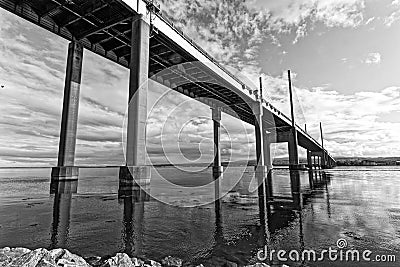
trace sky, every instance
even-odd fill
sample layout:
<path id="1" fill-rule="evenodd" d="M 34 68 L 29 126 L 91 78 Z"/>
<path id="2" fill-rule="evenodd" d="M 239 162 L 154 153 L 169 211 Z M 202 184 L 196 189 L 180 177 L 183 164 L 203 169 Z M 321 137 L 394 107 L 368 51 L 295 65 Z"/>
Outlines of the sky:
<path id="1" fill-rule="evenodd" d="M 300 126 L 307 124 L 307 130 L 315 139 L 320 140 L 319 123 L 323 124 L 325 146 L 334 157 L 357 157 L 400 156 L 400 77 L 398 67 L 400 60 L 400 0 L 234 0 L 212 1 L 161 0 L 162 13 L 173 20 L 175 24 L 238 77 L 255 87 L 259 77 L 263 77 L 265 98 L 289 116 L 287 69 L 293 72 L 296 121 Z M 0 129 L 0 166 L 53 166 L 57 164 L 57 158 L 68 41 L 50 33 L 4 10 L 0 10 Z M 128 83 L 128 70 L 86 50 L 84 56 L 76 153 L 76 165 L 124 165 L 125 129 Z M 147 152 L 152 163 L 210 162 L 212 158 L 212 130 L 211 111 L 208 107 L 150 81 L 149 87 Z M 240 160 L 254 157 L 254 128 L 223 113 L 222 122 L 222 160 Z M 273 148 L 275 157 L 287 157 L 287 145 L 279 144 Z M 300 155 L 304 156 L 305 151 L 301 148 Z"/>

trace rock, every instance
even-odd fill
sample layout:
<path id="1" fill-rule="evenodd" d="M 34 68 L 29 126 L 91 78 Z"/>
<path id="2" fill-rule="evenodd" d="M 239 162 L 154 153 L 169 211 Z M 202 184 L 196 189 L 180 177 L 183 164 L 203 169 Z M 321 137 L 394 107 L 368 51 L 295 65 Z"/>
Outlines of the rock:
<path id="1" fill-rule="evenodd" d="M 11 248 L 7 247 L 3 249 L 0 249 L 0 267 L 4 267 L 4 266 L 8 265 L 9 261 L 10 263 L 12 259 L 8 254 L 8 253 L 10 249 Z"/>
<path id="2" fill-rule="evenodd" d="M 65 249 L 55 249 L 51 251 L 50 252 L 51 257 L 52 256 L 55 261 L 57 266 L 70 267 L 90 267 L 90 266 L 83 258 L 72 253 Z"/>
<path id="3" fill-rule="evenodd" d="M 235 263 L 230 261 L 226 261 L 224 265 L 226 267 L 237 267 L 239 266 Z"/>
<path id="4" fill-rule="evenodd" d="M 85 261 L 90 265 L 94 267 L 98 267 L 102 265 L 104 262 L 103 263 L 103 258 L 96 256 L 91 257 L 85 258 Z"/>
<path id="5" fill-rule="evenodd" d="M 20 247 L 14 248 L 4 247 L 6 248 L 0 249 L 0 255 L 7 255 L 8 257 L 15 258 L 31 251 L 30 249 Z"/>
<path id="6" fill-rule="evenodd" d="M 55 266 L 55 264 L 54 260 L 50 254 L 46 249 L 40 248 L 29 252 L 12 259 L 8 266 L 11 267 L 27 267 L 46 266 Z"/>
<path id="7" fill-rule="evenodd" d="M 204 267 L 204 265 L 202 264 L 198 265 L 195 267 Z"/>
<path id="8" fill-rule="evenodd" d="M 128 255 L 124 253 L 117 253 L 116 256 L 110 258 L 101 266 L 104 267 L 132 267 L 136 265 L 133 265 L 132 261 Z"/>
<path id="9" fill-rule="evenodd" d="M 358 240 L 362 239 L 362 236 L 361 235 L 351 231 L 347 231 L 347 232 L 342 233 L 348 237 L 352 238 L 356 240 Z"/>
<path id="10" fill-rule="evenodd" d="M 57 267 L 56 263 L 55 263 L 54 259 L 49 256 L 42 258 L 36 266 L 37 267 Z"/>
<path id="11" fill-rule="evenodd" d="M 244 266 L 247 267 L 269 267 L 271 266 L 265 263 L 256 263 L 256 264 Z"/>
<path id="12" fill-rule="evenodd" d="M 162 261 L 162 265 L 164 266 L 177 267 L 181 267 L 182 265 L 182 260 L 178 258 L 170 256 L 165 257 Z"/>
<path id="13" fill-rule="evenodd" d="M 133 266 L 138 267 L 140 267 L 144 265 L 144 261 L 140 259 L 134 257 L 132 258 L 131 259 Z"/>
<path id="14" fill-rule="evenodd" d="M 143 267 L 161 267 L 163 266 L 159 263 L 155 261 L 151 260 L 148 260 L 144 262 Z"/>
<path id="15" fill-rule="evenodd" d="M 62 256 L 65 252 L 64 249 L 58 248 L 59 249 L 54 249 L 50 251 L 50 255 L 56 260 L 57 260 L 62 257 Z"/>

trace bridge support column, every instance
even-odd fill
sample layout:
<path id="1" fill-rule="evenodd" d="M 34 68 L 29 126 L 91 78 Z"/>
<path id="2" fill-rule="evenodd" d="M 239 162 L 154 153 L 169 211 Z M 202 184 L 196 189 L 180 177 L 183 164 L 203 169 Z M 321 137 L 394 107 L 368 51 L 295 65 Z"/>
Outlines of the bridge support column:
<path id="1" fill-rule="evenodd" d="M 313 168 L 312 155 L 311 151 L 307 150 L 307 163 L 309 170 L 312 170 Z"/>
<path id="2" fill-rule="evenodd" d="M 303 205 L 302 196 L 300 190 L 300 171 L 298 170 L 290 170 L 290 171 L 291 191 L 293 199 L 293 203 L 296 209 L 301 210 Z"/>
<path id="3" fill-rule="evenodd" d="M 321 168 L 323 169 L 327 168 L 326 157 L 326 155 L 324 151 L 322 151 L 321 154 Z"/>
<path id="4" fill-rule="evenodd" d="M 264 141 L 263 134 L 264 136 L 263 125 L 262 120 L 263 110 L 261 102 L 255 102 L 253 105 L 253 113 L 255 117 L 255 126 L 256 148 L 256 157 L 255 176 L 257 180 L 258 188 L 259 211 L 261 224 L 265 224 L 266 197 L 265 194 L 265 187 L 266 169 L 264 155 Z"/>
<path id="5" fill-rule="evenodd" d="M 132 19 L 132 32 L 130 70 L 128 114 L 127 137 L 126 160 L 126 166 L 120 167 L 120 191 L 130 190 L 129 188 L 134 188 L 135 185 L 146 185 L 150 183 L 150 167 L 146 165 L 146 132 L 147 104 L 149 56 L 150 30 L 150 26 L 142 19 L 142 14 Z"/>
<path id="6" fill-rule="evenodd" d="M 265 183 L 265 188 L 266 196 L 268 197 L 272 197 L 273 195 L 272 180 L 272 167 L 273 169 L 271 154 L 271 147 L 270 149 L 271 143 L 270 134 L 265 131 L 263 131 L 263 151 L 264 163 L 266 167 L 267 177 L 267 179 Z"/>
<path id="7" fill-rule="evenodd" d="M 322 169 L 321 164 L 321 156 L 317 156 L 317 161 L 318 169 Z"/>
<path id="8" fill-rule="evenodd" d="M 76 180 L 78 179 L 79 171 L 78 167 L 74 167 L 76 140 L 76 136 L 78 120 L 79 100 L 82 68 L 83 56 L 83 46 L 77 42 L 71 42 L 69 45 L 68 51 L 66 73 L 63 105 L 61 125 L 57 168 L 56 166 L 52 168 L 51 179 L 53 181 Z"/>
<path id="9" fill-rule="evenodd" d="M 221 178 L 223 174 L 223 168 L 221 164 L 220 138 L 220 129 L 221 113 L 221 109 L 220 107 L 219 107 L 212 108 L 213 132 L 214 130 L 214 157 L 213 172 L 213 176 L 215 183 L 215 206 L 218 211 L 220 208 L 220 179 L 218 178 Z"/>
<path id="10" fill-rule="evenodd" d="M 302 169 L 300 165 L 299 165 L 298 146 L 297 132 L 295 128 L 292 128 L 289 135 L 288 149 L 289 153 L 289 167 L 291 170 L 295 170 Z"/>

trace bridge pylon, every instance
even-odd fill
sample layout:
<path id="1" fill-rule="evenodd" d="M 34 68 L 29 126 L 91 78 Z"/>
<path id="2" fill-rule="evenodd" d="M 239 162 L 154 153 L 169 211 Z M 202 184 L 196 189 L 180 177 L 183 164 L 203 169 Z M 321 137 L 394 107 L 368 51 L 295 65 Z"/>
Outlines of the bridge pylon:
<path id="1" fill-rule="evenodd" d="M 78 42 L 72 41 L 69 45 L 67 58 L 67 62 L 65 82 L 62 115 L 60 134 L 58 157 L 58 162 L 57 167 L 52 167 L 51 180 L 53 181 L 76 180 L 78 179 L 79 171 L 78 167 L 74 166 L 75 156 L 76 139 L 78 120 L 80 89 L 82 72 L 83 54 L 83 45 Z"/>
<path id="2" fill-rule="evenodd" d="M 150 25 L 144 20 L 142 15 L 137 15 L 132 18 L 132 30 L 131 47 L 129 87 L 128 110 L 127 140 L 126 149 L 126 166 L 121 166 L 119 176 L 119 195 L 125 195 L 138 186 L 150 184 L 150 166 L 146 166 L 146 132 L 147 110 L 148 85 L 149 69 L 149 63 Z"/>

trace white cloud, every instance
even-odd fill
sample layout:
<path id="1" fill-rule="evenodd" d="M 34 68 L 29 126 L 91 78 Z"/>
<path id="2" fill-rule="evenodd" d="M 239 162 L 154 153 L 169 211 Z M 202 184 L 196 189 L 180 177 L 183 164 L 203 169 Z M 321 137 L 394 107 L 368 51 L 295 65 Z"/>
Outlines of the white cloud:
<path id="1" fill-rule="evenodd" d="M 276 1 L 248 0 L 247 5 L 258 10 L 260 6 L 265 8 L 265 12 L 270 14 L 270 20 L 274 25 L 274 29 L 280 32 L 287 32 L 293 30 L 296 34 L 295 44 L 301 37 L 305 36 L 308 30 L 313 28 L 313 25 L 320 22 L 324 24 L 328 27 L 357 27 L 363 22 L 363 11 L 365 8 L 365 0 L 284 0 Z M 305 25 L 307 21 L 309 25 Z"/>
<path id="2" fill-rule="evenodd" d="M 220 1 L 206 0 L 201 2 L 193 1 L 182 1 L 162 0 L 162 11 L 172 20 L 207 51 L 222 62 L 228 62 L 236 67 L 250 62 L 255 59 L 261 45 L 266 39 L 279 46 L 278 34 L 295 32 L 296 36 L 293 40 L 293 44 L 306 35 L 309 29 L 313 28 L 315 24 L 321 22 L 328 27 L 358 27 L 363 20 L 364 0 L 308 0 L 258 1 Z M 264 11 L 260 9 L 260 5 L 265 7 Z"/>
<path id="3" fill-rule="evenodd" d="M 369 25 L 371 23 L 375 20 L 375 17 L 372 17 L 368 19 L 365 23 L 365 25 Z"/>
<path id="4" fill-rule="evenodd" d="M 375 53 L 369 53 L 366 58 L 363 62 L 369 65 L 376 64 L 380 64 L 381 62 L 381 54 L 377 52 L 373 52 Z"/>
<path id="5" fill-rule="evenodd" d="M 390 15 L 390 16 L 384 18 L 384 25 L 388 27 L 390 27 L 396 22 L 399 20 L 400 20 L 400 10 L 397 10 L 393 12 Z"/>

